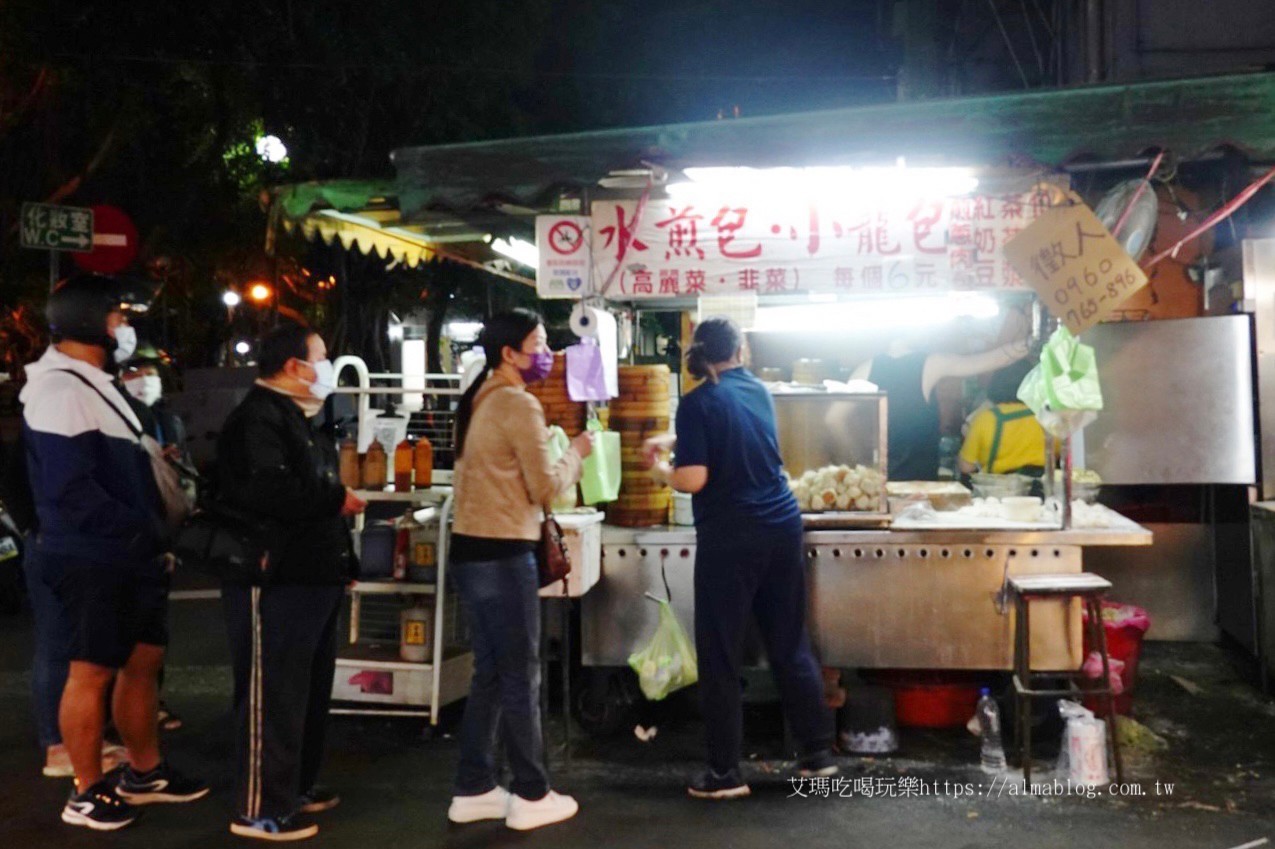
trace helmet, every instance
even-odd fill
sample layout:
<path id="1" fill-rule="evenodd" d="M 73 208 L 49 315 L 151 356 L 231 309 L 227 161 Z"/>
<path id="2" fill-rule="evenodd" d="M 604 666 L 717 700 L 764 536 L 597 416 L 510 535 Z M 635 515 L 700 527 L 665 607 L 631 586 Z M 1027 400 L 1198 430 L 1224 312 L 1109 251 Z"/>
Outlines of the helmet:
<path id="1" fill-rule="evenodd" d="M 49 296 L 46 313 L 51 332 L 55 340 L 67 339 L 102 347 L 109 352 L 114 350 L 115 344 L 107 332 L 107 322 L 110 312 L 123 312 L 122 287 L 112 278 L 95 274 L 78 274 L 61 282 Z"/>

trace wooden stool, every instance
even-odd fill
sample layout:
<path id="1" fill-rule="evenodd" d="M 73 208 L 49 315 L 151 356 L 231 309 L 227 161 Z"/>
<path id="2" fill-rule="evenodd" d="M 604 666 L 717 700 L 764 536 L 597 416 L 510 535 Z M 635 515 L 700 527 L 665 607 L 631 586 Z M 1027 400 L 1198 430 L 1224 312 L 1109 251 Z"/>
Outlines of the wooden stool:
<path id="1" fill-rule="evenodd" d="M 1044 574 L 1010 577 L 1008 582 L 1016 613 L 1013 679 L 1019 728 L 1019 745 L 1025 783 L 1030 786 L 1031 758 L 1031 699 L 1036 698 L 1072 697 L 1081 692 L 1075 681 L 1085 678 L 1082 670 L 1050 672 L 1048 677 L 1066 677 L 1071 679 L 1071 688 L 1063 690 L 1033 690 L 1034 677 L 1041 674 L 1031 672 L 1030 603 L 1032 599 L 1056 599 L 1068 602 L 1073 598 L 1080 598 L 1084 605 L 1091 646 L 1096 646 L 1101 657 L 1103 673 L 1102 685 L 1096 688 L 1085 688 L 1083 694 L 1102 697 L 1106 707 L 1106 726 L 1118 782 L 1123 782 L 1123 771 L 1116 731 L 1115 695 L 1110 686 L 1109 659 L 1101 607 L 1103 597 L 1112 585 L 1105 578 L 1089 573 L 1072 574 Z"/>

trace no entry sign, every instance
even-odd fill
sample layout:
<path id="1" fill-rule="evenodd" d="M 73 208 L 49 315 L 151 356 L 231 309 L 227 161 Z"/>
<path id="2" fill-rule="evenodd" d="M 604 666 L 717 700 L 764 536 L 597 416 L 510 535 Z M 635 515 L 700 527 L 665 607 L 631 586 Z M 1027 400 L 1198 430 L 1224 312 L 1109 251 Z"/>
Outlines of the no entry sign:
<path id="1" fill-rule="evenodd" d="M 138 253 L 138 234 L 135 226 L 127 214 L 118 208 L 110 205 L 96 205 L 91 208 L 93 215 L 92 249 L 86 253 L 74 253 L 74 261 L 84 271 L 102 274 L 112 274 L 122 271 L 132 263 Z"/>

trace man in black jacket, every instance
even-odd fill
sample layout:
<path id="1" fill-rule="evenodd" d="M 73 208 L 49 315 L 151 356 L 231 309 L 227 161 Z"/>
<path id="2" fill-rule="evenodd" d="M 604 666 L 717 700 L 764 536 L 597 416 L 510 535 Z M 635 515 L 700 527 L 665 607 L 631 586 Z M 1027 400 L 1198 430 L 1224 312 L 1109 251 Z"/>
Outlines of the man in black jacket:
<path id="1" fill-rule="evenodd" d="M 235 686 L 238 815 L 229 828 L 239 836 L 275 841 L 305 839 L 319 830 L 305 815 L 335 807 L 339 798 L 315 784 L 320 766 L 335 663 L 336 620 L 344 588 L 358 573 L 345 518 L 361 512 L 367 505 L 339 481 L 335 440 L 314 422 L 335 382 L 323 339 L 309 328 L 288 323 L 269 332 L 259 344 L 259 381 L 226 421 L 218 442 L 217 499 L 259 518 L 270 528 L 271 578 L 266 586 L 223 586 L 223 603 L 230 639 Z"/>

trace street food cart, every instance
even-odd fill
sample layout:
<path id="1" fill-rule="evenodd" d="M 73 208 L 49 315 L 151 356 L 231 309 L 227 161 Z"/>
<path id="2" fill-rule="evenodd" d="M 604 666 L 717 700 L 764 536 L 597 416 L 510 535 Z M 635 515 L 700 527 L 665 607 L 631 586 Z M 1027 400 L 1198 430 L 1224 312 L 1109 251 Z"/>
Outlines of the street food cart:
<path id="1" fill-rule="evenodd" d="M 845 347 L 839 359 L 854 364 L 881 350 L 892 333 L 933 334 L 936 318 L 960 312 L 964 335 L 984 349 L 998 341 L 988 322 L 1024 292 L 1004 258 L 1003 245 L 1049 206 L 1074 176 L 1087 182 L 1142 174 L 1156 159 L 1147 149 L 1173 151 L 1174 169 L 1219 162 L 1222 144 L 1236 144 L 1259 159 L 1275 151 L 1269 103 L 1275 92 L 1275 76 L 1256 75 L 1092 87 L 714 122 L 396 150 L 397 180 L 358 191 L 316 184 L 293 187 L 278 199 L 276 220 L 288 229 L 415 265 L 430 258 L 453 258 L 527 283 L 536 258 L 499 259 L 492 251 L 530 241 L 543 216 L 557 216 L 544 230 L 537 279 L 542 297 L 582 298 L 629 312 L 697 311 L 703 298 L 724 294 L 752 298 L 758 322 L 787 321 L 749 335 L 757 368 L 789 369 L 797 360 L 823 359 L 830 344 Z M 1158 547 L 1154 558 L 1127 556 L 1152 543 L 1150 531 L 1107 510 L 1093 528 L 909 526 L 895 518 L 885 526 L 809 529 L 812 629 L 826 662 L 849 665 L 1005 669 L 1011 615 L 1002 611 L 1005 577 L 1019 572 L 1125 568 L 1117 585 L 1175 592 L 1157 611 L 1157 633 L 1199 639 L 1201 621 L 1211 627 L 1210 532 L 1195 533 L 1192 563 L 1179 563 Z M 602 575 L 581 601 L 584 664 L 618 667 L 653 628 L 655 611 L 643 593 L 662 594 L 666 574 L 676 611 L 690 623 L 693 532 L 684 528 L 602 528 Z M 1202 333 L 1239 369 L 1227 383 L 1223 408 L 1237 412 L 1224 453 L 1205 448 L 1173 455 L 1210 461 L 1110 477 L 1126 490 L 1110 500 L 1126 512 L 1152 487 L 1227 486 L 1240 493 L 1253 484 L 1254 376 L 1234 353 L 1246 345 L 1266 351 L 1241 320 Z M 1150 337 L 1177 332 L 1169 326 L 1143 331 L 1136 319 L 1167 317 L 1153 301 L 1096 333 L 1104 361 L 1119 362 L 1119 378 L 1105 387 L 1136 415 L 1140 364 L 1161 362 L 1165 348 Z M 1209 432 L 1207 417 L 1192 416 L 1189 429 L 1180 416 L 1135 425 L 1155 453 L 1172 452 L 1180 435 Z M 1092 459 L 1116 468 L 1128 454 L 1110 448 L 1130 427 L 1115 415 L 1099 420 L 1103 444 L 1090 444 Z M 1077 630 L 1058 620 L 1065 637 L 1052 656 L 1074 662 Z M 1156 524 L 1154 531 L 1175 549 L 1185 524 Z M 1193 216 L 1178 196 L 1176 212 L 1162 197 L 1162 221 Z M 844 183 L 839 169 L 870 173 L 875 183 Z M 1208 386 L 1200 356 L 1191 387 Z M 1167 377 L 1153 382 L 1160 394 L 1177 390 Z M 810 198 L 810 188 L 833 189 L 831 198 Z M 769 183 L 743 190 L 753 176 Z M 911 204 L 879 202 L 907 196 Z"/>

